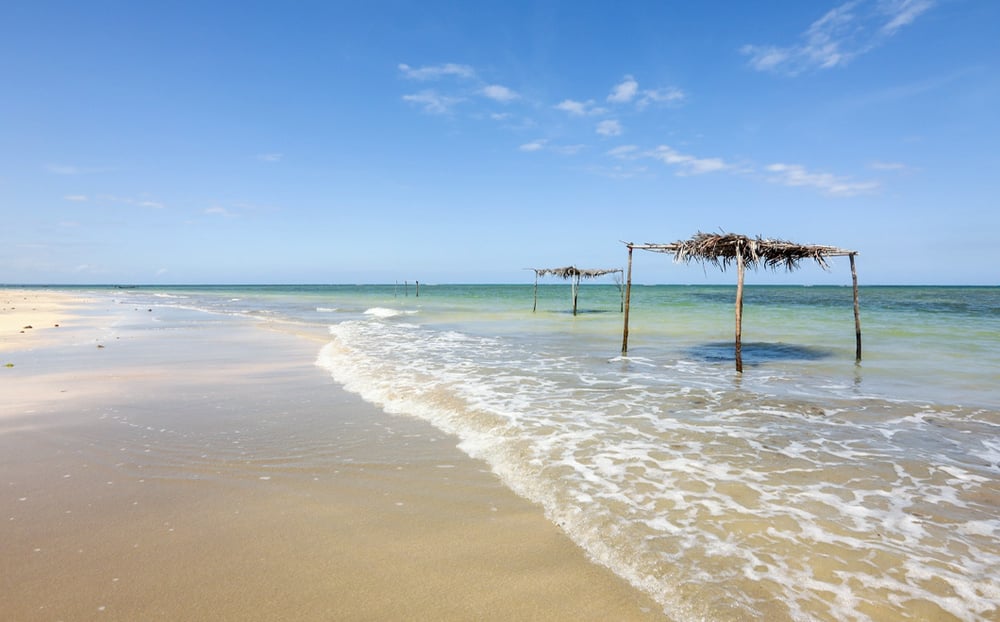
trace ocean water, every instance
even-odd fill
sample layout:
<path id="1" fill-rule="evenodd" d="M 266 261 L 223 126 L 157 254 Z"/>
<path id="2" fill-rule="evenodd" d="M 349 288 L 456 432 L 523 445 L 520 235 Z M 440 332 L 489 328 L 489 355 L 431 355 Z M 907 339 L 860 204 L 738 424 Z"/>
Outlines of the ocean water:
<path id="1" fill-rule="evenodd" d="M 315 359 L 335 380 L 391 413 L 420 418 L 455 436 L 462 450 L 483 461 L 515 492 L 536 502 L 591 557 L 654 597 L 674 620 L 1000 620 L 1000 288 L 924 287 L 861 287 L 863 360 L 856 363 L 852 293 L 849 287 L 748 286 L 743 325 L 743 374 L 736 374 L 733 356 L 733 286 L 637 286 L 632 289 L 628 355 L 622 356 L 622 295 L 616 285 L 588 284 L 580 289 L 577 315 L 572 314 L 569 285 L 539 285 L 536 303 L 533 285 L 420 285 L 409 285 L 357 286 L 135 288 L 111 292 L 124 303 L 179 307 L 267 321 L 322 327 L 330 336 Z"/>

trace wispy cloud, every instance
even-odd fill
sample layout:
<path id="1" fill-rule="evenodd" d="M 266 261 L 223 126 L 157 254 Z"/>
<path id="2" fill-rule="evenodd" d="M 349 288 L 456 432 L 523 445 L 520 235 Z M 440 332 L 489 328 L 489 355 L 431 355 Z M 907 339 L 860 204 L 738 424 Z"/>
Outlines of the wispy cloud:
<path id="1" fill-rule="evenodd" d="M 566 99 L 553 107 L 559 110 L 566 112 L 574 116 L 590 116 L 603 114 L 608 111 L 601 107 L 595 105 L 594 100 L 580 101 Z"/>
<path id="2" fill-rule="evenodd" d="M 107 168 L 89 167 L 82 167 L 77 165 L 59 164 L 52 163 L 44 165 L 45 170 L 52 174 L 68 176 L 82 175 L 105 172 L 111 170 Z"/>
<path id="3" fill-rule="evenodd" d="M 911 23 L 923 13 L 932 8 L 935 0 L 885 0 L 881 3 L 883 13 L 890 19 L 882 28 L 883 33 L 890 35 L 894 34 L 896 30 Z"/>
<path id="4" fill-rule="evenodd" d="M 759 177 L 761 172 L 750 165 L 730 162 L 718 157 L 703 157 L 681 152 L 668 145 L 661 145 L 653 149 L 643 149 L 635 145 L 621 145 L 606 152 L 606 155 L 619 160 L 632 161 L 651 159 L 659 161 L 675 170 L 675 174 L 682 177 L 721 172 L 740 177 Z M 774 163 L 763 167 L 765 178 L 769 182 L 791 187 L 803 187 L 815 189 L 831 196 L 848 197 L 876 192 L 881 187 L 877 181 L 858 181 L 846 176 L 840 176 L 829 173 L 810 171 L 801 165 L 795 164 Z"/>
<path id="5" fill-rule="evenodd" d="M 812 187 L 832 196 L 847 197 L 870 193 L 878 190 L 881 185 L 877 182 L 871 181 L 859 182 L 846 177 L 820 172 L 813 172 L 798 164 L 791 164 L 775 163 L 765 167 L 771 182 L 793 187 Z"/>
<path id="6" fill-rule="evenodd" d="M 498 85 L 487 85 L 480 90 L 480 94 L 490 99 L 503 103 L 505 103 L 519 98 L 518 94 L 512 90 L 504 86 Z"/>
<path id="7" fill-rule="evenodd" d="M 263 153 L 256 156 L 259 161 L 268 162 L 278 162 L 282 160 L 285 154 L 279 153 Z"/>
<path id="8" fill-rule="evenodd" d="M 425 66 L 416 68 L 404 63 L 400 63 L 398 68 L 406 78 L 421 81 L 436 80 L 450 76 L 467 79 L 476 77 L 475 69 L 467 65 L 453 63 Z"/>
<path id="9" fill-rule="evenodd" d="M 607 101 L 613 103 L 626 103 L 632 101 L 637 95 L 639 88 L 638 82 L 630 75 L 626 75 L 622 81 L 614 87 L 608 96 Z"/>
<path id="10" fill-rule="evenodd" d="M 724 170 L 729 167 L 721 158 L 703 158 L 681 153 L 666 145 L 660 145 L 651 153 L 652 157 L 670 166 L 677 168 L 677 175 L 682 176 L 703 174 Z"/>
<path id="11" fill-rule="evenodd" d="M 870 169 L 884 171 L 904 171 L 909 168 L 904 164 L 895 162 L 874 161 L 869 164 Z"/>
<path id="12" fill-rule="evenodd" d="M 614 148 L 606 152 L 606 154 L 612 157 L 622 159 L 634 159 L 639 151 L 639 147 L 635 145 L 623 145 Z"/>
<path id="13" fill-rule="evenodd" d="M 63 197 L 65 200 L 75 202 L 84 202 L 88 201 L 88 197 L 85 195 L 67 195 Z"/>
<path id="14" fill-rule="evenodd" d="M 621 82 L 614 86 L 607 98 L 607 102 L 615 104 L 626 104 L 634 101 L 637 108 L 641 110 L 652 104 L 678 104 L 686 98 L 684 91 L 675 87 L 667 87 L 655 89 L 640 89 L 638 81 L 631 75 L 626 75 Z"/>
<path id="15" fill-rule="evenodd" d="M 570 144 L 566 145 L 558 145 L 549 147 L 550 150 L 556 153 L 567 156 L 576 155 L 586 150 L 587 146 L 583 144 Z"/>
<path id="16" fill-rule="evenodd" d="M 651 104 L 677 104 L 685 100 L 687 96 L 683 90 L 675 87 L 667 87 L 667 88 L 648 90 L 642 91 L 642 95 L 636 104 L 639 109 L 643 109 Z"/>
<path id="17" fill-rule="evenodd" d="M 463 101 L 463 98 L 443 95 L 431 90 L 426 90 L 416 94 L 405 95 L 401 98 L 407 102 L 419 106 L 424 112 L 432 114 L 446 114 L 451 112 L 454 106 Z"/>
<path id="18" fill-rule="evenodd" d="M 623 128 L 618 120 L 605 120 L 598 123 L 595 131 L 602 136 L 620 136 L 623 132 Z"/>
<path id="19" fill-rule="evenodd" d="M 739 52 L 749 57 L 749 66 L 761 71 L 769 71 L 794 76 L 809 70 L 826 69 L 846 65 L 857 57 L 870 51 L 894 35 L 903 27 L 910 24 L 933 6 L 936 0 L 851 0 L 832 9 L 811 24 L 800 36 L 801 43 L 786 46 L 749 44 L 742 47 Z"/>
<path id="20" fill-rule="evenodd" d="M 231 217 L 235 214 L 223 206 L 214 205 L 210 207 L 205 209 L 204 212 L 207 215 L 216 215 L 226 217 Z"/>
<path id="21" fill-rule="evenodd" d="M 726 170 L 736 170 L 722 159 L 714 157 L 710 158 L 700 157 L 680 152 L 667 145 L 660 145 L 653 149 L 644 150 L 635 145 L 623 145 L 605 152 L 610 156 L 617 159 L 626 160 L 652 159 L 657 160 L 675 169 L 675 175 L 684 176 L 698 175 Z"/>
<path id="22" fill-rule="evenodd" d="M 94 199 L 99 202 L 113 203 L 145 208 L 156 209 L 163 209 L 166 207 L 164 203 L 147 198 L 143 196 L 137 197 L 127 197 L 112 195 L 99 195 Z"/>
<path id="23" fill-rule="evenodd" d="M 537 139 L 521 145 L 517 148 L 524 152 L 533 152 L 546 151 L 556 153 L 562 155 L 575 155 L 585 150 L 587 145 L 580 144 L 554 145 L 547 139 Z"/>

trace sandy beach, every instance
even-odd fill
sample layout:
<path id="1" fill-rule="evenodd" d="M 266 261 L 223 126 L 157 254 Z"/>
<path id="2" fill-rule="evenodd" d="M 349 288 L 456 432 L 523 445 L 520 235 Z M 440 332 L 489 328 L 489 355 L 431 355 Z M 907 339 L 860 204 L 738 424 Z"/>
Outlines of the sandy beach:
<path id="1" fill-rule="evenodd" d="M 486 467 L 457 450 L 455 440 L 419 420 L 390 416 L 340 388 L 314 363 L 325 334 L 225 317 L 203 320 L 172 310 L 168 313 L 53 290 L 0 290 L 0 500 L 0 609 L 5 620 L 663 620 L 658 605 L 608 570 L 591 562 L 537 507 L 508 491 Z"/>

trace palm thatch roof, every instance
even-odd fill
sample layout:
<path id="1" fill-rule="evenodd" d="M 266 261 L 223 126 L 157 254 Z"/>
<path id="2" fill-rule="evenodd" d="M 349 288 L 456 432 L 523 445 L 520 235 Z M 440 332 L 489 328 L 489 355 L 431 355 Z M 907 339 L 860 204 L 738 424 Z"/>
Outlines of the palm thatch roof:
<path id="1" fill-rule="evenodd" d="M 613 273 L 621 274 L 624 272 L 622 268 L 600 269 L 583 269 L 572 266 L 555 268 L 531 268 L 535 273 L 535 281 L 533 311 L 537 311 L 537 291 L 539 278 L 550 274 L 571 282 L 572 309 L 573 314 L 576 315 L 578 306 L 578 289 L 581 280 L 585 278 L 594 278 Z"/>
<path id="2" fill-rule="evenodd" d="M 798 244 L 778 239 L 770 239 L 757 236 L 752 238 L 744 235 L 729 233 L 712 234 L 699 232 L 689 239 L 668 244 L 627 244 L 629 247 L 663 253 L 673 253 L 676 262 L 686 263 L 695 262 L 715 265 L 723 270 L 740 259 L 745 267 L 753 269 L 760 267 L 772 270 L 783 268 L 788 271 L 796 269 L 803 260 L 812 260 L 825 270 L 829 269 L 826 257 L 857 255 L 857 252 L 831 246 Z"/>
<path id="3" fill-rule="evenodd" d="M 624 271 L 620 268 L 610 269 L 581 269 L 574 266 L 566 266 L 568 267 L 550 268 L 532 268 L 538 277 L 542 277 L 550 274 L 564 279 L 577 278 L 594 278 L 612 273 L 620 273 Z"/>
<path id="4" fill-rule="evenodd" d="M 762 238 L 729 233 L 711 234 L 699 232 L 689 239 L 666 244 L 635 244 L 626 242 L 629 254 L 624 310 L 625 318 L 622 351 L 623 355 L 627 353 L 630 292 L 631 288 L 632 250 L 637 249 L 673 254 L 675 262 L 711 264 L 723 270 L 734 263 L 738 270 L 735 314 L 736 326 L 735 355 L 737 372 L 742 372 L 742 319 L 744 278 L 745 268 L 755 269 L 761 267 L 773 270 L 783 268 L 789 271 L 796 269 L 803 260 L 812 260 L 825 270 L 829 269 L 826 259 L 835 256 L 846 256 L 850 259 L 853 287 L 856 345 L 856 362 L 861 361 L 861 334 L 855 257 L 859 252 L 830 246 L 797 244 L 783 240 Z"/>

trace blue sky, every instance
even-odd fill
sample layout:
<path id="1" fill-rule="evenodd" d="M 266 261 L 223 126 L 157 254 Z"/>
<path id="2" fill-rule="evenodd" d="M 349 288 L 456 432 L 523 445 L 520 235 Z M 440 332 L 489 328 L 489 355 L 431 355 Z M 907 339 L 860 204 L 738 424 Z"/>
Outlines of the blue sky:
<path id="1" fill-rule="evenodd" d="M 977 0 L 538 2 L 39 2 L 5 2 L 0 35 L 0 283 L 205 283 L 530 282 L 529 267 L 617 268 L 626 262 L 622 241 L 671 242 L 701 231 L 727 231 L 858 250 L 861 284 L 1000 284 L 999 210 L 1000 2 Z M 663 255 L 636 256 L 636 281 L 672 283 L 732 283 L 735 275 L 676 265 Z M 793 274 L 751 274 L 747 282 L 850 283 L 846 261 L 834 260 L 829 274 L 810 265 Z"/>

